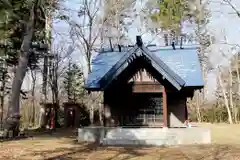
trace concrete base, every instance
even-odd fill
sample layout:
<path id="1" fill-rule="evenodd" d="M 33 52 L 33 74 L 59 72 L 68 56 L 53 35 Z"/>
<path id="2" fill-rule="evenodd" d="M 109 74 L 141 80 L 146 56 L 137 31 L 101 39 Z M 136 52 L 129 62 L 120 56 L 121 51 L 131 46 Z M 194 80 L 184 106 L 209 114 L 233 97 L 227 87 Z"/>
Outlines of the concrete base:
<path id="1" fill-rule="evenodd" d="M 192 144 L 207 144 L 211 143 L 211 135 L 209 130 L 207 129 L 197 127 L 189 128 L 160 128 L 122 128 L 118 127 L 114 128 L 98 127 L 87 127 L 83 128 L 78 128 L 78 141 L 96 142 L 97 141 L 105 145 L 143 145 L 164 146 Z"/>
<path id="2" fill-rule="evenodd" d="M 104 127 L 98 127 L 92 126 L 94 127 L 89 127 L 79 128 L 78 131 L 78 139 L 79 143 L 81 141 L 90 142 L 103 141 L 105 133 L 106 130 L 108 130 Z"/>

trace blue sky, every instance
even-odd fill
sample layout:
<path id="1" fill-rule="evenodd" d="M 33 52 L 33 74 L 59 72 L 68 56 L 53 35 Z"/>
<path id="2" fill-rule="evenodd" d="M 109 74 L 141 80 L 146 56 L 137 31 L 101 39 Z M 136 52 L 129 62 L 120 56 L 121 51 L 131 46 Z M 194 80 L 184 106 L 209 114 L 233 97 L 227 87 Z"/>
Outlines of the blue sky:
<path id="1" fill-rule="evenodd" d="M 225 40 L 223 39 L 225 35 L 229 44 L 240 44 L 240 39 L 239 41 L 240 34 L 240 30 L 239 23 L 240 25 L 240 20 L 229 6 L 221 4 L 222 0 L 211 0 L 209 6 L 209 10 L 211 11 L 211 15 L 210 22 L 208 26 L 208 30 L 213 34 L 216 40 L 215 44 L 212 45 L 209 49 L 209 57 L 214 67 L 221 65 L 227 65 L 229 61 L 220 54 L 223 52 L 228 55 L 232 55 L 231 46 L 223 44 Z M 69 28 L 67 24 L 63 22 L 55 22 L 53 27 L 54 37 L 54 43 L 58 43 L 60 42 L 66 44 L 68 43 L 71 44 L 71 41 L 68 37 Z M 208 91 L 207 96 L 212 97 L 216 82 L 216 71 L 214 71 L 208 75 L 206 86 Z M 73 18 L 76 17 L 76 12 L 79 8 L 79 3 L 78 5 L 79 0 L 73 0 L 67 1 L 65 3 L 66 8 L 70 8 L 72 12 L 71 15 Z M 139 21 L 135 23 L 135 26 L 132 26 L 129 31 L 129 37 L 135 42 L 135 36 L 139 34 L 139 33 L 136 27 L 140 25 Z M 83 58 L 77 48 L 72 55 L 73 59 L 77 62 L 83 64 L 84 62 Z M 143 34 L 143 41 L 151 41 L 153 37 L 149 34 Z M 240 8 L 240 0 L 232 0 L 232 3 L 237 7 L 235 8 Z M 190 28 L 186 28 L 184 29 L 191 32 L 191 25 Z M 157 44 L 157 41 L 152 42 Z M 140 10 L 140 7 L 136 8 Z"/>

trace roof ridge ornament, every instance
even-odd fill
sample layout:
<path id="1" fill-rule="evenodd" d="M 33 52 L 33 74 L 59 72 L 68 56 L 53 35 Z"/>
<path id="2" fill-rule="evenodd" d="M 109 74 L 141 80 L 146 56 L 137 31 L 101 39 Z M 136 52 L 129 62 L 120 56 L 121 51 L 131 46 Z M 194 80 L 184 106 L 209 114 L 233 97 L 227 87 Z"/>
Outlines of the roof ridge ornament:
<path id="1" fill-rule="evenodd" d="M 171 45 L 172 45 L 173 50 L 176 50 L 175 44 L 174 40 Z"/>
<path id="2" fill-rule="evenodd" d="M 137 47 L 142 47 L 143 44 L 141 36 L 139 35 L 140 36 L 136 36 L 136 44 L 139 46 Z"/>
<path id="3" fill-rule="evenodd" d="M 180 39 L 180 49 L 184 49 L 183 44 L 183 36 L 181 36 Z"/>
<path id="4" fill-rule="evenodd" d="M 118 48 L 119 52 L 121 52 L 121 48 L 122 49 L 120 44 L 118 44 Z"/>
<path id="5" fill-rule="evenodd" d="M 109 43 L 112 53 L 114 50 L 112 43 L 112 39 L 113 38 L 109 37 Z"/>

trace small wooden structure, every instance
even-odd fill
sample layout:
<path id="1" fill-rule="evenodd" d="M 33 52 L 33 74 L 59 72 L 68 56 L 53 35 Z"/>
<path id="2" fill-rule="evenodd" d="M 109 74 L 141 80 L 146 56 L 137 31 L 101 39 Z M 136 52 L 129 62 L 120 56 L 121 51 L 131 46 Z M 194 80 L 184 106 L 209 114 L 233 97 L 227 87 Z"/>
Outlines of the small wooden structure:
<path id="1" fill-rule="evenodd" d="M 47 128 L 49 127 L 51 122 L 50 121 L 51 117 L 51 113 L 52 109 L 54 111 L 53 116 L 54 114 L 54 127 L 55 127 L 57 120 L 57 111 L 59 108 L 59 106 L 55 103 L 47 103 L 43 104 L 44 106 L 44 112 L 45 110 L 44 117 L 44 127 Z"/>
<path id="2" fill-rule="evenodd" d="M 186 103 L 187 98 L 193 96 L 194 90 L 202 88 L 204 84 L 196 47 L 184 48 L 180 47 L 178 50 L 176 46 L 172 48 L 146 47 L 144 46 L 140 36 L 137 36 L 137 40 L 136 45 L 126 51 L 119 49 L 119 51 L 115 51 L 101 52 L 97 55 L 96 60 L 92 67 L 92 71 L 89 75 L 85 88 L 90 91 L 104 91 L 104 104 L 105 126 L 137 126 L 160 127 L 183 127 L 185 122 L 188 118 Z"/>
<path id="3" fill-rule="evenodd" d="M 64 112 L 64 127 L 79 127 L 80 125 L 80 119 L 81 105 L 76 103 L 67 102 L 63 104 Z"/>
<path id="4" fill-rule="evenodd" d="M 101 51 L 92 62 L 92 71 L 88 76 L 85 86 L 88 91 L 102 91 L 104 94 L 104 111 L 105 127 L 89 127 L 79 128 L 78 133 L 78 138 L 80 142 L 82 140 L 87 141 L 99 140 L 104 145 L 159 145 L 195 144 L 196 142 L 204 144 L 211 142 L 210 131 L 196 127 L 189 129 L 185 129 L 185 123 L 188 118 L 188 114 L 186 104 L 187 97 L 192 97 L 194 90 L 202 88 L 204 84 L 197 52 L 196 46 L 180 46 L 166 47 L 148 46 L 144 46 L 140 36 L 137 36 L 137 42 L 135 46 L 128 48 L 124 51 L 124 48 L 117 50 L 112 49 L 108 51 Z M 99 135 L 99 130 L 101 137 L 94 136 Z"/>

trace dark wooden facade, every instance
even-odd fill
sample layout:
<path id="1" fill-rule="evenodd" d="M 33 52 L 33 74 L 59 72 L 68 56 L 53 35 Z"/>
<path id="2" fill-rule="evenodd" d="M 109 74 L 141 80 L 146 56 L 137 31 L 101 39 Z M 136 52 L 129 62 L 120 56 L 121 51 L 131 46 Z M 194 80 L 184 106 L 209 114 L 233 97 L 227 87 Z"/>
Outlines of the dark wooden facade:
<path id="1" fill-rule="evenodd" d="M 80 114 L 79 114 L 81 110 L 81 108 L 79 104 L 75 103 L 65 103 L 63 104 L 64 110 L 64 127 L 76 127 L 80 126 Z"/>
<path id="2" fill-rule="evenodd" d="M 168 109 L 168 101 L 171 105 L 172 100 L 182 99 L 182 101 L 178 101 L 183 103 L 181 107 L 180 112 L 184 112 L 179 119 L 183 123 L 187 119 L 186 104 L 186 99 L 188 95 L 186 93 L 177 91 L 165 80 L 161 77 L 151 68 L 144 69 L 137 66 L 141 63 L 135 63 L 136 66 L 132 66 L 135 64 L 131 64 L 104 92 L 104 98 L 105 124 L 107 126 L 137 126 L 160 127 L 166 127 L 170 126 L 171 109 L 169 112 Z M 172 106 L 177 108 L 179 104 L 178 102 Z M 136 70 L 130 70 L 134 68 Z"/>
<path id="3" fill-rule="evenodd" d="M 204 86 L 201 78 L 200 64 L 197 58 L 197 53 L 193 53 L 186 55 L 181 48 L 179 51 L 180 56 L 176 56 L 178 52 L 174 46 L 172 54 L 168 49 L 167 53 L 171 54 L 165 58 L 162 58 L 164 50 L 151 50 L 144 46 L 140 36 L 136 36 L 136 45 L 125 53 L 123 53 L 119 50 L 119 54 L 123 54 L 109 70 L 105 73 L 104 71 L 109 67 L 104 59 L 107 58 L 107 54 L 103 52 L 101 57 L 101 53 L 94 64 L 96 68 L 90 77 L 85 88 L 91 91 L 104 91 L 104 106 L 105 126 L 143 126 L 166 127 L 183 127 L 184 123 L 188 118 L 188 116 L 186 104 L 187 98 L 192 96 L 195 89 L 201 88 Z M 162 54 L 159 58 L 158 54 Z M 185 60 L 189 58 L 189 62 Z M 109 52 L 109 55 L 114 53 Z M 173 55 L 175 58 L 171 58 Z"/>

